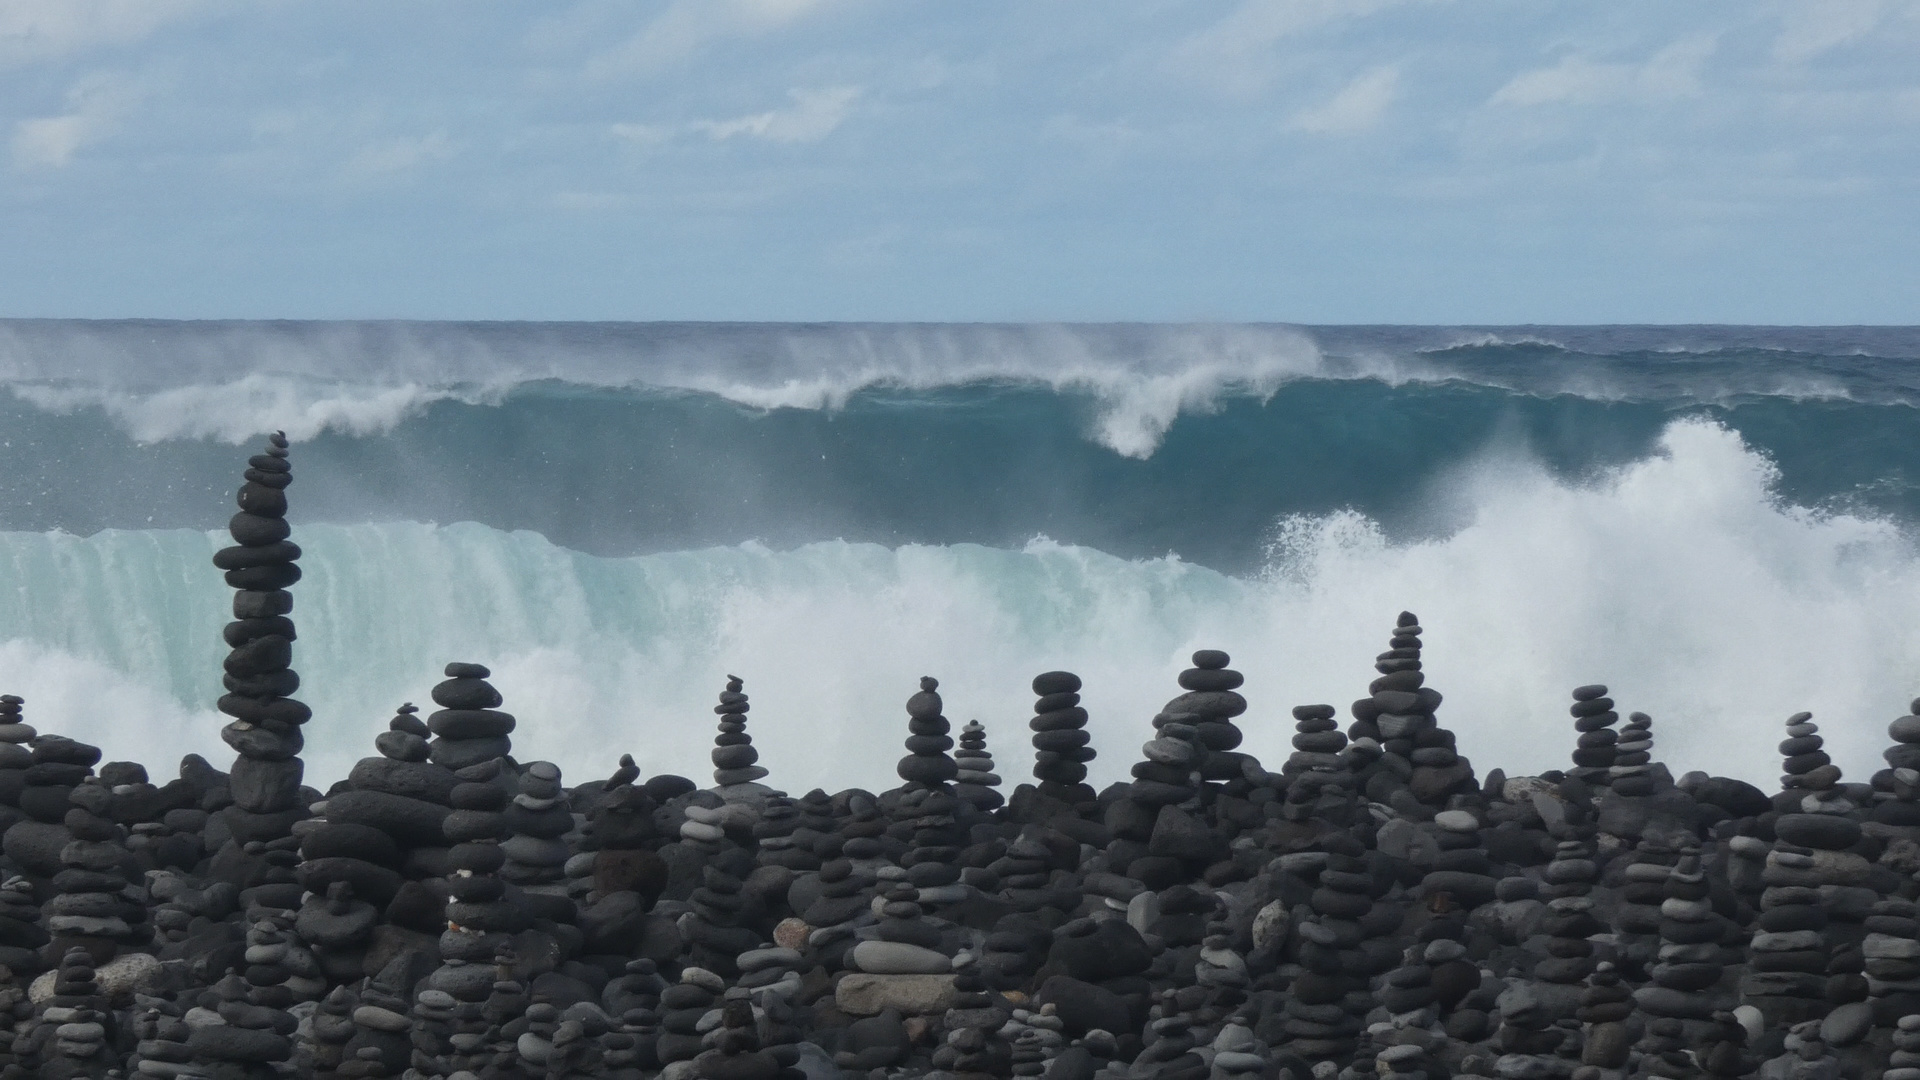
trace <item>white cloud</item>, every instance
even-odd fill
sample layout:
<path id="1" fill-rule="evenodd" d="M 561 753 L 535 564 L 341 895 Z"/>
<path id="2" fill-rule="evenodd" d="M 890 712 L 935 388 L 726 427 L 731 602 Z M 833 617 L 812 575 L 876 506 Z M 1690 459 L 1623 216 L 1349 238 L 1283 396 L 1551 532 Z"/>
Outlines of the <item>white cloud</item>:
<path id="1" fill-rule="evenodd" d="M 11 145 L 12 160 L 17 168 L 62 168 L 69 164 L 77 151 L 109 133 L 131 104 L 135 94 L 122 77 L 102 73 L 90 76 L 77 83 L 67 94 L 67 111 L 55 116 L 27 119 L 17 123 Z"/>
<path id="2" fill-rule="evenodd" d="M 364 145 L 351 156 L 342 167 L 344 174 L 351 178 L 367 180 L 392 176 L 409 172 L 424 164 L 449 158 L 455 153 L 455 146 L 446 131 L 442 130 L 418 136 L 402 136 Z"/>
<path id="3" fill-rule="evenodd" d="M 1795 0 L 1784 8 L 1782 30 L 1773 47 L 1775 58 L 1789 62 L 1799 62 L 1866 35 L 1877 27 L 1885 10 L 1884 0 Z"/>
<path id="4" fill-rule="evenodd" d="M 1287 126 L 1291 129 L 1314 133 L 1343 133 L 1363 130 L 1376 125 L 1394 98 L 1397 88 L 1398 70 L 1391 66 L 1383 66 L 1362 74 L 1325 102 L 1299 110 L 1290 119 Z"/>
<path id="5" fill-rule="evenodd" d="M 734 37 L 751 37 L 773 32 L 834 6 L 837 0 L 676 0 L 629 39 L 593 58 L 588 65 L 589 75 L 604 76 L 653 72 L 689 58 L 713 41 Z"/>
<path id="6" fill-rule="evenodd" d="M 860 88 L 843 86 L 813 90 L 790 90 L 793 106 L 725 120 L 696 122 L 689 126 L 694 130 L 703 132 L 716 141 L 742 136 L 782 143 L 800 143 L 818 141 L 839 127 L 861 92 Z"/>
<path id="7" fill-rule="evenodd" d="M 1182 41 L 1172 52 L 1174 66 L 1233 93 L 1250 93 L 1266 87 L 1278 70 L 1268 51 L 1282 39 L 1322 26 L 1364 17 L 1399 0 L 1246 0 L 1230 14 Z"/>
<path id="8" fill-rule="evenodd" d="M 125 44 L 141 40 L 165 24 L 203 7 L 202 0 L 0 0 L 0 65 L 46 59 L 66 55 L 99 45 Z"/>
<path id="9" fill-rule="evenodd" d="M 1699 69 L 1716 48 L 1717 39 L 1709 35 L 1677 41 L 1641 64 L 1597 62 L 1578 55 L 1568 55 L 1555 65 L 1519 74 L 1492 95 L 1490 104 L 1517 106 L 1557 104 L 1583 104 L 1630 99 L 1651 100 L 1690 95 L 1699 91 Z"/>

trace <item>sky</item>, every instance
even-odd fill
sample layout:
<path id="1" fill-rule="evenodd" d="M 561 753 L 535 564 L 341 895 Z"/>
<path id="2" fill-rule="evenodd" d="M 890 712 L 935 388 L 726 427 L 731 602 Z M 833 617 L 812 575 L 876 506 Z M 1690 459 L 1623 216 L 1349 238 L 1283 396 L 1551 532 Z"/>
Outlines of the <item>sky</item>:
<path id="1" fill-rule="evenodd" d="M 1240 320 L 1318 323 L 1920 323 L 1920 0 L 1544 3 L 1534 0 L 968 0 L 690 0 L 475 3 L 470 0 L 0 0 L 0 317 L 838 320 Z"/>

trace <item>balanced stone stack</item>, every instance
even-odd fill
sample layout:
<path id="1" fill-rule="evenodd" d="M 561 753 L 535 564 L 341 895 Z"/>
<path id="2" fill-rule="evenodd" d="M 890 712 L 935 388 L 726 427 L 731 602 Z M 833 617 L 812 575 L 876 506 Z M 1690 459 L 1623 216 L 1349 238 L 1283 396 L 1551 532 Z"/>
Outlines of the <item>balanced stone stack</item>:
<path id="1" fill-rule="evenodd" d="M 70 796 L 73 789 L 90 776 L 102 756 L 99 748 L 54 734 L 44 734 L 35 738 L 31 750 L 32 763 L 23 776 L 24 785 L 19 796 L 19 807 L 30 819 L 49 824 L 61 824 L 71 807 Z"/>
<path id="2" fill-rule="evenodd" d="M 758 756 L 745 729 L 749 704 L 747 695 L 743 693 L 743 681 L 737 677 L 729 675 L 725 690 L 721 694 L 715 712 L 720 717 L 715 747 L 711 753 L 715 783 L 726 796 L 765 796 L 766 789 L 754 783 L 768 775 L 768 769 L 757 764 Z"/>
<path id="3" fill-rule="evenodd" d="M 737 975 L 737 957 L 758 948 L 762 943 L 746 909 L 750 898 L 744 891 L 745 880 L 753 873 L 753 860 L 739 848 L 728 846 L 703 862 L 700 872 L 701 884 L 692 891 L 688 901 L 693 917 L 681 921 L 681 928 L 693 947 L 693 959 L 701 966 L 725 976 Z"/>
<path id="4" fill-rule="evenodd" d="M 1614 760 L 1608 771 L 1608 783 L 1613 793 L 1625 797 L 1644 797 L 1655 793 L 1657 783 L 1652 758 L 1651 718 L 1646 713 L 1634 712 L 1620 731 L 1614 747 Z"/>
<path id="5" fill-rule="evenodd" d="M 118 1056 L 111 1053 L 107 1044 L 114 1033 L 108 1028 L 115 1020 L 99 993 L 92 961 L 85 949 L 76 947 L 63 954 L 56 971 L 53 991 L 39 1017 L 41 1024 L 52 1029 L 52 1039 L 42 1044 L 42 1060 L 37 1074 L 50 1080 L 70 1080 L 77 1077 L 103 1077 L 119 1064 Z"/>
<path id="6" fill-rule="evenodd" d="M 98 965 L 110 961 L 121 949 L 151 937 L 146 905 L 124 896 L 131 884 L 123 871 L 127 860 L 124 829 L 109 819 L 110 791 L 95 779 L 75 786 L 69 795 L 70 807 L 64 818 L 64 826 L 73 839 L 59 851 L 63 870 L 53 878 L 59 892 L 46 906 L 45 928 L 52 938 L 45 955 L 49 965 L 79 947 Z"/>
<path id="7" fill-rule="evenodd" d="M 1198 796 L 1201 773 L 1208 751 L 1199 739 L 1194 715 L 1162 712 L 1152 718 L 1156 736 L 1141 747 L 1145 760 L 1136 763 L 1130 770 L 1133 778 L 1128 797 L 1132 802 L 1148 808 L 1169 806 L 1188 802 Z"/>
<path id="8" fill-rule="evenodd" d="M 1303 822 L 1315 817 L 1341 827 L 1353 823 L 1356 781 L 1344 752 L 1350 743 L 1347 735 L 1339 730 L 1334 706 L 1322 704 L 1297 706 L 1291 711 L 1296 723 L 1296 733 L 1292 739 L 1293 752 L 1280 770 L 1287 784 L 1281 813 L 1288 821 Z"/>
<path id="9" fill-rule="evenodd" d="M 761 866 L 780 866 L 795 872 L 816 871 L 822 862 L 809 843 L 804 845 L 794 839 L 794 833 L 801 828 L 804 818 L 797 801 L 785 795 L 773 795 L 764 802 L 752 830 L 757 847 L 756 860 Z"/>
<path id="10" fill-rule="evenodd" d="M 451 793 L 457 781 L 451 772 L 428 761 L 427 731 L 411 704 L 404 704 L 375 741 L 379 756 L 361 759 L 350 772 L 347 791 L 338 791 L 314 806 L 315 816 L 299 823 L 294 830 L 301 846 L 300 880 L 310 894 L 325 895 L 336 881 L 350 885 L 352 897 L 384 908 L 403 887 L 408 849 L 433 849 L 445 844 L 442 825 L 450 810 Z"/>
<path id="11" fill-rule="evenodd" d="M 1648 835 L 1641 838 L 1629 856 L 1616 858 L 1608 867 L 1608 879 L 1613 881 L 1617 872 L 1618 893 L 1612 919 L 1615 936 L 1615 959 L 1623 974 L 1641 982 L 1656 961 L 1660 946 L 1661 910 L 1666 898 L 1667 883 L 1673 868 L 1679 861 L 1680 853 L 1668 844 L 1664 836 Z"/>
<path id="12" fill-rule="evenodd" d="M 1713 1015 L 1723 1004 L 1719 992 L 1723 971 L 1718 943 L 1725 930 L 1724 921 L 1711 910 L 1710 889 L 1696 853 L 1687 852 L 1669 872 L 1661 912 L 1658 962 L 1650 972 L 1651 984 L 1634 991 L 1635 1002 L 1646 1015 L 1680 1022 L 1687 1036 L 1697 1040 L 1709 1033 Z M 1666 1052 L 1651 1044 L 1644 1044 L 1643 1053 Z"/>
<path id="13" fill-rule="evenodd" d="M 42 966 L 39 950 L 48 942 L 47 934 L 40 924 L 40 907 L 34 902 L 32 882 L 15 874 L 0 884 L 0 965 L 19 975 L 39 970 Z"/>
<path id="14" fill-rule="evenodd" d="M 1827 761 L 1815 726 L 1804 713 L 1789 718 L 1788 739 L 1780 745 L 1786 758 L 1784 803 L 1799 795 L 1797 812 L 1780 814 L 1774 824 L 1776 841 L 1763 867 L 1760 930 L 1751 941 L 1750 972 L 1742 982 L 1742 996 L 1775 1025 L 1823 1017 L 1831 1005 L 1864 997 L 1869 984 L 1858 977 L 1865 958 L 1851 946 L 1866 937 L 1859 923 L 1871 908 L 1855 913 L 1854 904 L 1836 901 L 1864 892 L 1870 902 L 1873 895 L 1861 888 L 1871 877 L 1872 865 L 1850 849 L 1861 841 L 1862 827 L 1852 818 L 1853 804 L 1838 791 L 1839 770 Z"/>
<path id="15" fill-rule="evenodd" d="M 850 858 L 827 859 L 817 874 L 817 893 L 798 914 L 809 930 L 807 941 L 811 955 L 828 971 L 839 969 L 846 953 L 854 947 L 857 927 L 870 916 L 871 900 L 867 892 L 875 879 L 865 871 L 856 869 Z"/>
<path id="16" fill-rule="evenodd" d="M 1893 1050 L 1888 1059 L 1886 1071 L 1882 1073 L 1881 1080 L 1920 1080 L 1920 1014 L 1910 1014 L 1900 1018 L 1892 1035 Z"/>
<path id="17" fill-rule="evenodd" d="M 1610 770 L 1616 762 L 1619 733 L 1612 729 L 1619 719 L 1605 685 L 1593 684 L 1575 688 L 1572 693 L 1573 703 L 1569 710 L 1574 719 L 1578 742 L 1572 756 L 1574 768 L 1568 772 L 1590 786 L 1603 786 L 1610 781 Z"/>
<path id="18" fill-rule="evenodd" d="M 264 452 L 251 458 L 237 497 L 238 511 L 228 525 L 235 544 L 214 554 L 213 561 L 236 592 L 232 608 L 235 619 L 224 630 L 231 651 L 225 662 L 225 694 L 218 702 L 220 711 L 233 718 L 221 735 L 237 754 L 229 776 L 233 806 L 224 811 L 229 831 L 238 843 L 287 837 L 293 823 L 307 814 L 300 795 L 303 775 L 301 726 L 312 716 L 308 707 L 291 697 L 300 684 L 291 666 L 294 625 L 288 617 L 293 599 L 287 588 L 301 579 L 299 547 L 288 539 L 286 487 L 292 482 L 285 435 L 275 432 Z"/>
<path id="19" fill-rule="evenodd" d="M 1349 728 L 1350 739 L 1376 739 L 1384 753 L 1369 769 L 1364 792 L 1371 801 L 1387 805 L 1405 815 L 1429 819 L 1436 808 L 1444 808 L 1449 796 L 1473 786 L 1472 764 L 1457 754 L 1452 733 L 1439 727 L 1434 715 L 1443 697 L 1423 682 L 1420 638 L 1422 629 L 1413 613 L 1402 612 L 1390 638 L 1389 649 L 1377 658 L 1375 668 L 1380 675 L 1369 687 L 1371 696 L 1354 702 L 1351 711 L 1357 722 Z"/>
<path id="20" fill-rule="evenodd" d="M 908 784 L 929 787 L 948 784 L 957 777 L 958 765 L 947 753 L 954 745 L 949 733 L 951 724 L 942 714 L 942 701 L 937 692 L 938 682 L 932 676 L 920 679 L 920 691 L 911 697 L 907 703 L 910 733 L 904 744 L 909 754 L 897 764 L 897 775 Z"/>
<path id="21" fill-rule="evenodd" d="M 38 733 L 24 721 L 23 710 L 24 699 L 16 695 L 0 694 L 0 833 L 23 817 L 17 810 L 25 783 L 25 774 L 33 762 L 30 745 Z"/>
<path id="22" fill-rule="evenodd" d="M 1576 1016 L 1583 1027 L 1582 1064 L 1609 1070 L 1620 1069 L 1626 1065 L 1632 1053 L 1632 1037 L 1628 1022 L 1634 1011 L 1633 992 L 1625 986 L 1611 963 L 1603 961 L 1597 964 L 1589 977 Z"/>
<path id="23" fill-rule="evenodd" d="M 1037 697 L 1034 716 L 1029 722 L 1035 754 L 1033 774 L 1043 792 L 1057 797 L 1084 784 L 1088 763 L 1096 754 L 1085 731 L 1088 715 L 1080 703 L 1081 680 L 1076 674 L 1063 671 L 1050 671 L 1034 677 L 1031 686 Z"/>
<path id="24" fill-rule="evenodd" d="M 553 886 L 562 880 L 570 849 L 563 838 L 575 827 L 558 766 L 542 761 L 528 764 L 519 777 L 519 790 L 504 811 L 505 822 L 512 835 L 500 845 L 505 861 L 499 876 L 506 881 L 531 889 Z M 564 890 L 546 889 L 550 895 L 564 895 Z"/>
<path id="25" fill-rule="evenodd" d="M 1419 893 L 1427 898 L 1431 908 L 1456 908 L 1469 911 L 1495 899 L 1498 881 L 1493 877 L 1491 859 L 1480 838 L 1479 820 L 1467 809 L 1453 809 L 1439 812 L 1434 818 L 1432 837 L 1436 848 L 1430 868 L 1419 883 Z"/>
<path id="26" fill-rule="evenodd" d="M 1592 971 L 1593 946 L 1589 938 L 1604 929 L 1592 915 L 1591 887 L 1599 872 L 1583 842 L 1570 840 L 1558 843 L 1555 858 L 1546 867 L 1544 875 L 1548 884 L 1547 912 L 1537 928 L 1549 938 L 1545 945 L 1548 955 L 1534 966 L 1534 977 L 1543 982 L 1566 987 L 1579 983 Z"/>
<path id="27" fill-rule="evenodd" d="M 460 782 L 450 793 L 454 809 L 446 818 L 442 829 L 451 846 L 448 856 L 454 872 L 448 883 L 450 896 L 446 909 L 446 928 L 439 948 L 444 959 L 480 964 L 491 958 L 504 936 L 522 929 L 526 918 L 519 907 L 505 898 L 506 883 L 497 876 L 506 859 L 500 843 L 509 830 L 504 809 L 510 798 L 502 759 L 496 758 L 465 767 L 456 774 Z"/>
<path id="28" fill-rule="evenodd" d="M 689 1070 L 673 1071 L 675 1063 L 692 1061 L 705 1050 L 702 1036 L 707 1029 L 702 1027 L 703 1020 L 725 989 L 724 981 L 713 972 L 693 966 L 682 969 L 679 983 L 666 988 L 660 995 L 661 1032 L 656 1041 L 656 1057 L 668 1075 L 687 1076 Z"/>
<path id="29" fill-rule="evenodd" d="M 1897 718 L 1889 724 L 1888 733 L 1894 744 L 1882 753 L 1889 768 L 1876 772 L 1871 781 L 1875 800 L 1870 813 L 1871 820 L 1882 825 L 1906 829 L 1920 828 L 1920 698 L 1910 704 L 1909 714 Z"/>
<path id="30" fill-rule="evenodd" d="M 516 725 L 515 717 L 498 709 L 502 702 L 500 693 L 486 681 L 491 673 L 486 666 L 470 663 L 449 663 L 444 671 L 447 678 L 432 689 L 432 700 L 442 708 L 428 717 L 427 726 L 435 737 L 430 744 L 430 757 L 433 762 L 455 771 L 501 758 L 509 758 L 512 750 L 510 736 Z"/>
<path id="31" fill-rule="evenodd" d="M 1887 898 L 1875 903 L 1863 927 L 1867 932 L 1861 944 L 1864 977 L 1867 981 L 1876 1024 L 1890 1028 L 1903 1016 L 1920 1013 L 1920 914 L 1913 899 Z"/>
<path id="32" fill-rule="evenodd" d="M 334 985 L 355 981 L 362 976 L 367 948 L 380 921 L 380 911 L 374 905 L 356 897 L 349 881 L 337 880 L 327 885 L 325 895 L 308 893 L 296 917 L 295 931 L 311 952 L 322 974 Z"/>
<path id="33" fill-rule="evenodd" d="M 959 748 L 954 754 L 958 771 L 955 778 L 955 794 L 979 811 L 990 812 L 1003 805 L 1005 798 L 996 790 L 1002 779 L 994 773 L 994 761 L 986 746 L 985 728 L 976 720 L 970 720 L 962 731 Z"/>
<path id="34" fill-rule="evenodd" d="M 1162 711 L 1167 716 L 1187 716 L 1195 731 L 1195 742 L 1209 751 L 1199 764 L 1202 779 L 1212 781 L 1230 781 L 1243 776 L 1247 757 L 1236 752 L 1244 736 L 1232 720 L 1247 710 L 1247 701 L 1236 691 L 1244 682 L 1243 674 L 1229 669 L 1230 655 L 1218 650 L 1200 650 L 1191 655 L 1192 667 L 1182 672 L 1177 680 L 1185 693 L 1167 702 Z"/>
<path id="35" fill-rule="evenodd" d="M 896 806 L 896 820 L 908 830 L 908 848 L 899 861 L 906 874 L 906 880 L 917 890 L 916 899 L 931 914 L 970 897 L 970 891 L 960 883 L 962 854 L 971 836 L 962 815 L 972 809 L 971 805 L 960 800 L 956 794 L 935 790 L 907 793 Z"/>

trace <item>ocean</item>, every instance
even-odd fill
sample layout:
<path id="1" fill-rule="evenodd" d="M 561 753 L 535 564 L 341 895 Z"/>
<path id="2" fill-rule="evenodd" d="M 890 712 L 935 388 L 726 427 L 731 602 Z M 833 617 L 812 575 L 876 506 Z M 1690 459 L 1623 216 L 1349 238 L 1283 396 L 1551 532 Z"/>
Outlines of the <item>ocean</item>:
<path id="1" fill-rule="evenodd" d="M 1604 681 L 1624 709 L 1653 715 L 1656 760 L 1770 784 L 1782 719 L 1813 710 L 1837 764 L 1864 781 L 1920 679 L 1920 327 L 1313 327 L 1268 325 L 906 325 L 122 322 L 13 320 L 0 328 L 0 691 L 24 695 L 30 722 L 153 766 L 194 750 L 224 764 L 217 699 L 229 592 L 212 564 L 250 446 L 277 428 L 293 439 L 291 514 L 306 576 L 294 589 L 310 783 L 341 779 L 404 700 L 422 703 L 448 660 L 485 662 L 518 720 L 516 756 L 558 762 L 572 783 L 607 774 L 626 751 L 646 770 L 706 777 L 716 697 L 729 673 L 744 678 L 768 781 L 789 790 L 890 787 L 916 680 L 936 675 L 953 721 L 981 720 L 1007 782 L 1026 778 L 1032 675 L 1063 667 L 1084 677 L 1097 784 L 1124 778 L 1194 648 L 1226 648 L 1247 679 L 1246 749 L 1276 766 L 1288 751 L 1292 705 L 1362 697 L 1398 612 L 1414 610 L 1427 630 L 1426 672 L 1464 755 L 1514 776 L 1566 765 L 1573 742 L 1567 691 Z"/>

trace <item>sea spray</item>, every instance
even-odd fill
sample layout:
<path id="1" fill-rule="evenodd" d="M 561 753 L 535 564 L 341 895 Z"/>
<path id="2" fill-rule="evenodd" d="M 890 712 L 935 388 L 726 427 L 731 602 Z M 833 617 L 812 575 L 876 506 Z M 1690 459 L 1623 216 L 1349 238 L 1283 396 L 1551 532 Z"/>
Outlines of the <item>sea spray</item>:
<path id="1" fill-rule="evenodd" d="M 1882 727 L 1918 689 L 1920 560 L 1899 527 L 1871 517 L 1816 513 L 1776 499 L 1772 465 L 1723 426 L 1683 420 L 1668 427 L 1655 454 L 1579 484 L 1522 461 L 1490 461 L 1460 472 L 1445 493 L 1456 528 L 1441 538 L 1395 542 L 1364 516 L 1343 512 L 1287 521 L 1266 573 L 1232 577 L 1173 557 L 1130 559 L 1038 538 L 1019 548 L 822 542 L 780 551 L 758 543 L 614 559 L 583 555 L 531 534 L 468 524 L 300 525 L 307 575 L 300 586 L 303 695 L 317 715 L 307 728 L 309 776 L 324 785 L 366 752 L 399 702 L 422 699 L 447 659 L 485 658 L 520 716 L 519 751 L 585 777 L 609 770 L 628 751 L 647 770 L 702 774 L 713 687 L 737 672 L 755 688 L 755 738 L 776 784 L 795 790 L 883 783 L 898 752 L 886 736 L 915 678 L 936 674 L 955 722 L 977 719 L 1012 746 L 1030 711 L 1030 677 L 1056 667 L 1080 673 L 1095 746 L 1091 782 L 1116 780 L 1192 649 L 1226 648 L 1247 676 L 1246 750 L 1272 762 L 1285 757 L 1292 704 L 1349 701 L 1364 692 L 1382 618 L 1412 607 L 1428 627 L 1427 667 L 1466 755 L 1512 773 L 1565 766 L 1563 699 L 1568 687 L 1604 680 L 1623 706 L 1659 719 L 1661 757 L 1672 766 L 1767 780 L 1778 721 L 1803 707 L 1823 718 L 1833 758 L 1860 780 L 1877 767 Z M 219 754 L 210 708 L 219 691 L 223 589 L 206 562 L 219 538 L 189 530 L 0 534 L 0 674 L 30 701 L 39 725 L 102 744 L 110 756 L 162 762 L 190 750 Z M 1026 763 L 1008 757 L 1001 774 L 1023 777 Z"/>

